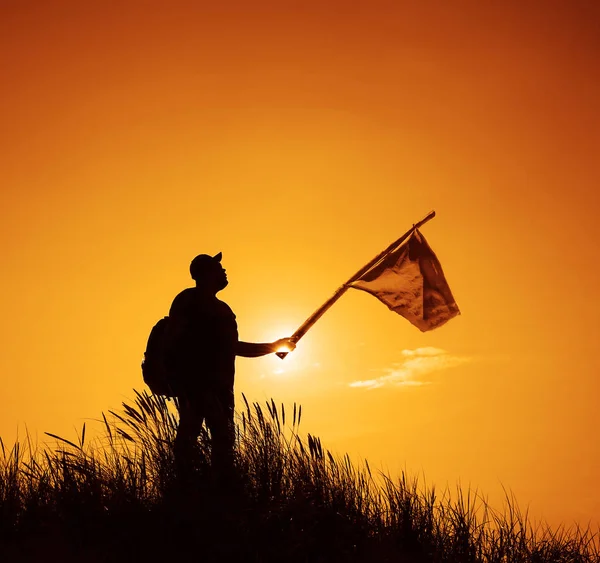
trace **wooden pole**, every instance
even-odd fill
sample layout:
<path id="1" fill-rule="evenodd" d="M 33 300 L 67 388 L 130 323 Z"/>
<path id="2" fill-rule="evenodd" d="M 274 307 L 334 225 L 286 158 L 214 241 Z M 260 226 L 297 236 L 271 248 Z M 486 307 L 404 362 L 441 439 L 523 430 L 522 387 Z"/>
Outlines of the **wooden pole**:
<path id="1" fill-rule="evenodd" d="M 428 221 L 435 217 L 435 211 L 431 211 L 428 215 L 415 224 L 404 234 L 376 256 L 358 271 L 334 292 L 334 294 L 310 316 L 306 320 L 294 333 L 290 338 L 296 344 L 316 322 L 349 288 L 349 284 L 357 280 L 372 267 L 390 252 L 396 248 L 406 240 L 414 230 L 419 228 Z M 281 351 L 276 353 L 279 358 L 283 359 L 287 356 L 288 352 Z"/>

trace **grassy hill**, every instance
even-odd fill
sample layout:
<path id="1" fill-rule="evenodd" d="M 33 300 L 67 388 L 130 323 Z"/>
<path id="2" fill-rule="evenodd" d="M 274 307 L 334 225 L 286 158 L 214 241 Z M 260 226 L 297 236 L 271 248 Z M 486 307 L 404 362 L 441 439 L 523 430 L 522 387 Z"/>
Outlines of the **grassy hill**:
<path id="1" fill-rule="evenodd" d="M 0 562 L 58 561 L 69 562 L 239 561 L 244 562 L 376 562 L 439 563 L 600 562 L 599 538 L 588 529 L 551 529 L 543 524 L 534 528 L 511 497 L 502 512 L 493 511 L 476 492 L 458 490 L 453 494 L 420 488 L 418 481 L 403 474 L 397 479 L 372 473 L 367 463 L 358 467 L 346 456 L 339 458 L 324 450 L 318 437 L 298 435 L 302 410 L 294 405 L 291 413 L 273 403 L 248 405 L 238 418 L 238 443 L 235 480 L 225 488 L 210 467 L 210 436 L 200 436 L 192 479 L 184 484 L 175 479 L 172 446 L 177 426 L 176 410 L 170 401 L 142 392 L 119 412 L 103 415 L 104 435 L 86 444 L 85 429 L 75 442 L 52 435 L 57 445 L 38 449 L 27 440 L 9 448 L 0 441 Z"/>

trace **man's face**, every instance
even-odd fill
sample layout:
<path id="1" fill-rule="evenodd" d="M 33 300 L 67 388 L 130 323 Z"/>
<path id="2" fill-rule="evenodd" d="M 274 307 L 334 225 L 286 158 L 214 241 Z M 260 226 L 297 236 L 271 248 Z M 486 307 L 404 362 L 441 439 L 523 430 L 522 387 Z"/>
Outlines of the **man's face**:
<path id="1" fill-rule="evenodd" d="M 228 281 L 226 271 L 223 267 L 219 262 L 215 262 L 215 265 L 213 277 L 215 286 L 217 291 L 224 289 L 228 285 Z"/>

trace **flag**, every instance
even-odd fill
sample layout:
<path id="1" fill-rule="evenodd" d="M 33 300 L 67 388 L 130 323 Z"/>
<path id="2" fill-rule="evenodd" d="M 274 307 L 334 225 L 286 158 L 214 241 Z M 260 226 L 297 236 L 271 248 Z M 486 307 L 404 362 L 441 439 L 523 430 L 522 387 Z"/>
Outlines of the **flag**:
<path id="1" fill-rule="evenodd" d="M 401 246 L 387 254 L 378 262 L 349 286 L 372 294 L 394 311 L 404 317 L 423 332 L 437 328 L 460 313 L 459 309 L 450 290 L 438 259 L 419 230 L 415 229 Z"/>

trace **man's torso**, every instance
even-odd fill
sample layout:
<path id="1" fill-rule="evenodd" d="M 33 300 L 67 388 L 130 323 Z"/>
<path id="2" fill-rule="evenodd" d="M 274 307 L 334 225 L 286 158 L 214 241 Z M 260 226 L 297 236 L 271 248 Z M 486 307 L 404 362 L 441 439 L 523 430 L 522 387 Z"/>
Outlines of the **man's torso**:
<path id="1" fill-rule="evenodd" d="M 209 297 L 203 296 L 194 288 L 187 288 L 175 297 L 169 313 L 170 321 L 176 334 L 168 352 L 169 362 L 172 366 L 184 392 L 215 388 L 228 389 L 233 387 L 235 367 L 235 349 L 238 339 L 237 325 L 235 315 L 228 305 L 213 296 Z"/>

